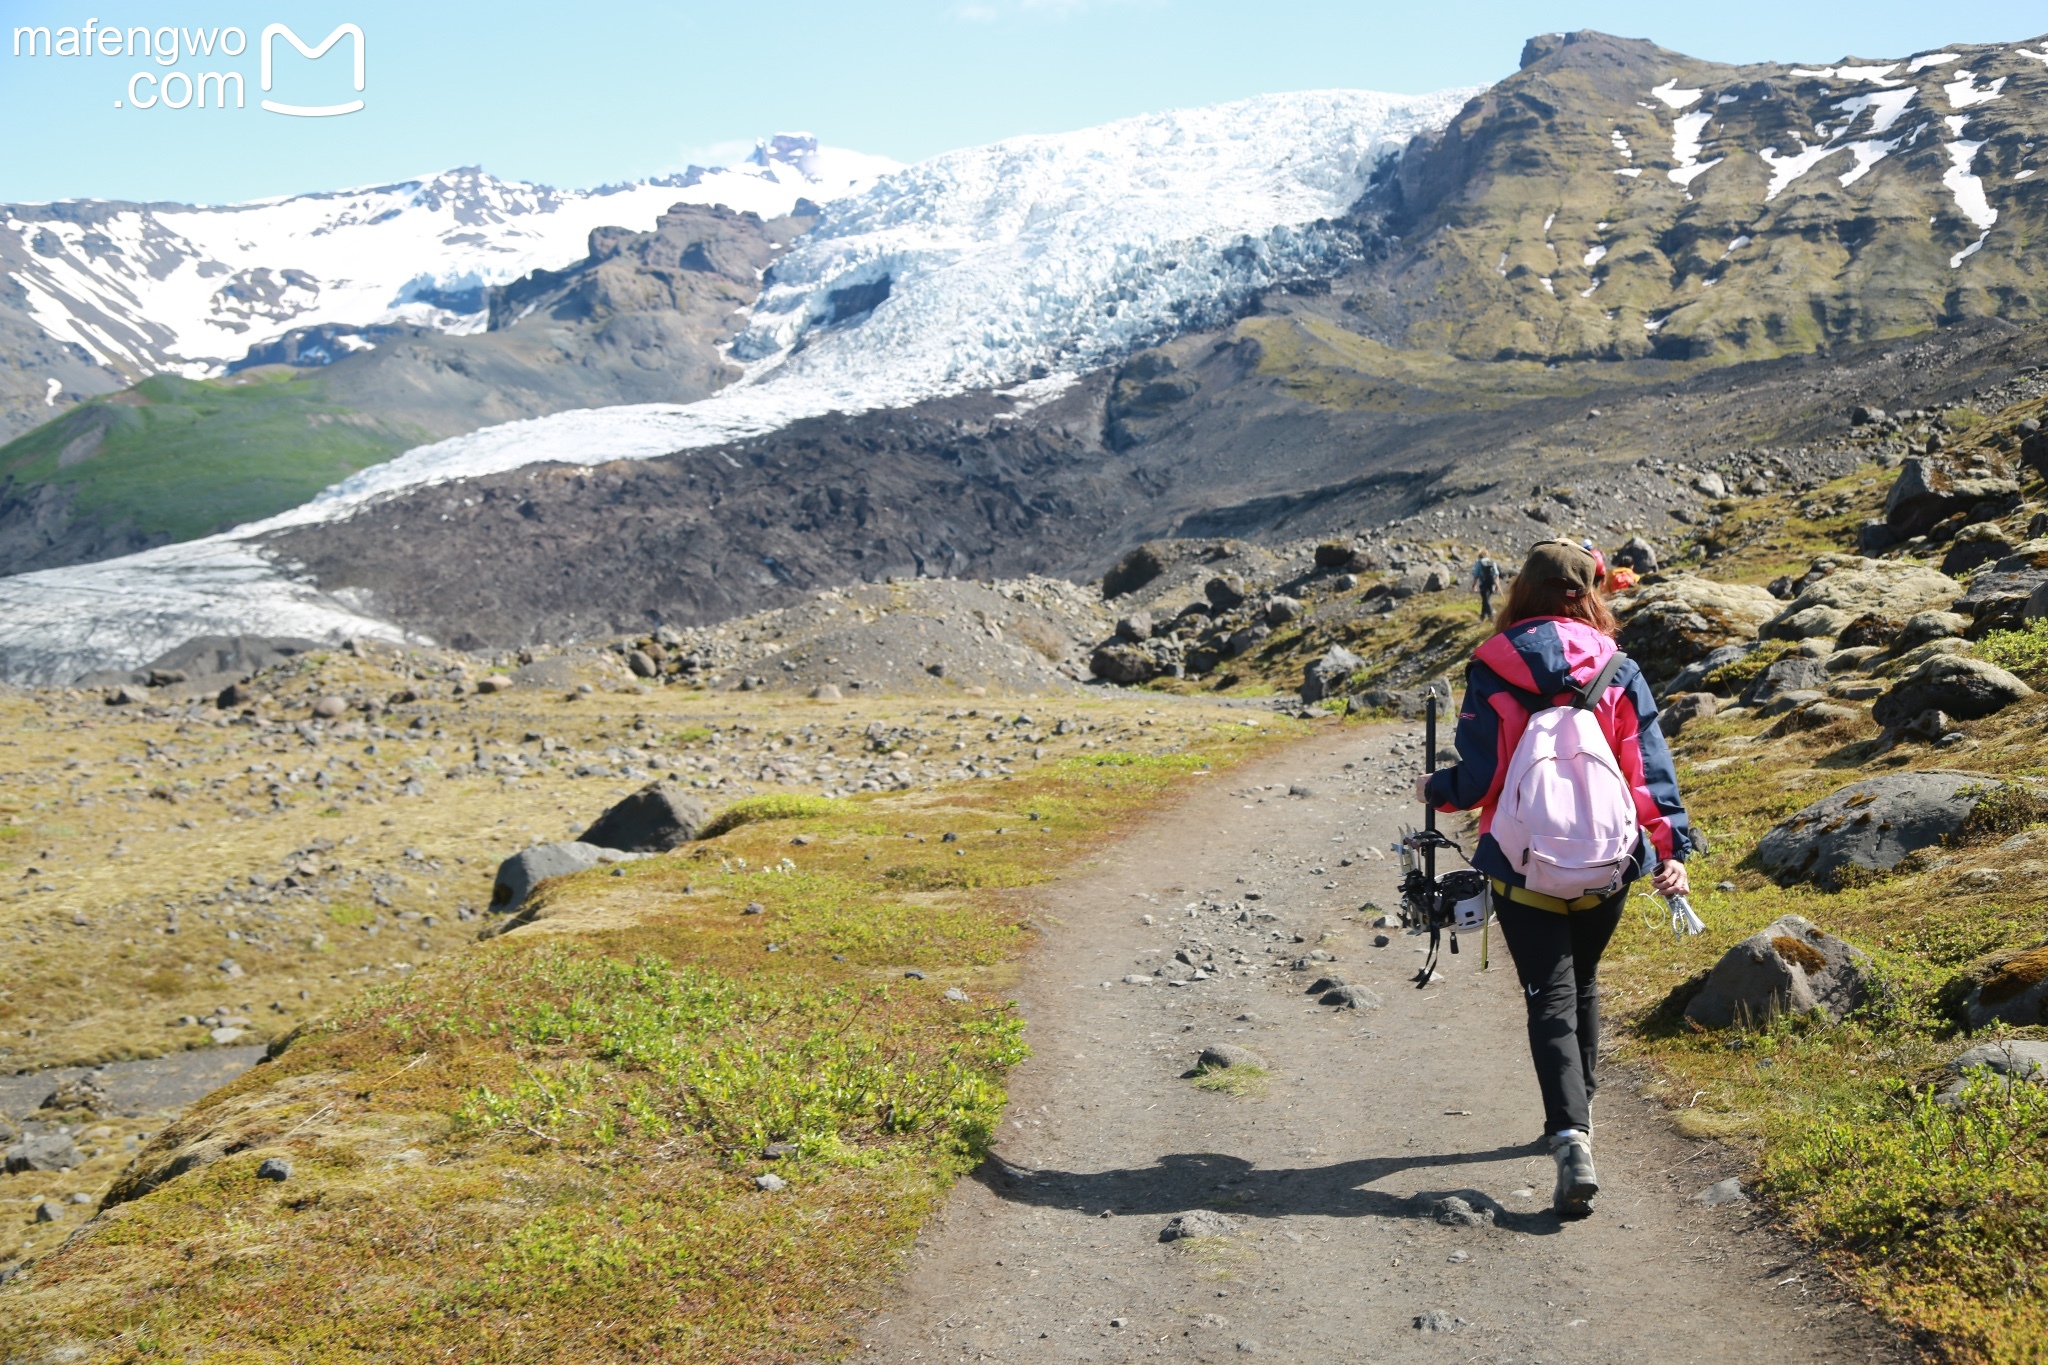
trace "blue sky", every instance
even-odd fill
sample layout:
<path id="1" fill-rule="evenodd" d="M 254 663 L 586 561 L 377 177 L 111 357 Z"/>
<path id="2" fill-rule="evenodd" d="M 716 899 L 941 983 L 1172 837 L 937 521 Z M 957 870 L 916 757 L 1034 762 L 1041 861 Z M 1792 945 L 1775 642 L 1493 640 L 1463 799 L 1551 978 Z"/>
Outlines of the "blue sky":
<path id="1" fill-rule="evenodd" d="M 0 201 L 103 196 L 217 202 L 383 181 L 454 165 L 481 164 L 498 174 L 578 187 L 741 157 L 758 135 L 808 129 L 829 142 L 909 160 L 1018 133 L 1060 131 L 1145 111 L 1291 89 L 1341 86 L 1411 93 L 1488 82 L 1514 70 L 1523 39 L 1535 32 L 1595 27 L 1719 61 L 1897 57 L 1948 43 L 2036 37 L 2048 24 L 2048 11 L 2012 0 L 1977 0 L 1964 8 L 1877 0 L 1857 6 L 1730 0 L 1681 7 L 1589 0 L 1510 4 L 1471 0 L 1348 4 L 1306 0 L 930 0 L 747 3 L 452 3 L 447 0 L 272 0 L 0 0 L 0 125 L 9 131 L 0 162 Z M 364 109 L 341 118 L 285 118 L 259 110 L 257 37 L 270 22 L 286 23 L 310 44 L 347 21 L 366 33 Z M 243 56 L 184 57 L 172 65 L 122 52 L 69 57 L 13 56 L 15 26 L 84 27 L 89 18 L 101 29 L 244 30 Z M 311 65 L 279 43 L 276 98 L 327 105 L 354 98 L 343 52 Z M 130 108 L 128 80 L 142 71 L 137 96 L 184 95 L 170 72 L 241 71 L 247 108 Z"/>

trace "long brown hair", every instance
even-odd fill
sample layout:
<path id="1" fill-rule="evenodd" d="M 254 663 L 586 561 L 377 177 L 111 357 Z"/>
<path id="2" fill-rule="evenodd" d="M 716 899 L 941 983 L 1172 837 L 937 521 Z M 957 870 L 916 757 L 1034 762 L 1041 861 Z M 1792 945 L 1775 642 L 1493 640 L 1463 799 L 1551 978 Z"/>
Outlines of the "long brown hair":
<path id="1" fill-rule="evenodd" d="M 1517 574 L 1510 584 L 1502 604 L 1494 619 L 1495 632 L 1500 633 L 1525 620 L 1544 617 L 1561 617 L 1585 622 L 1611 638 L 1620 634 L 1620 624 L 1597 588 L 1576 593 L 1564 582 L 1540 579 L 1526 570 Z"/>

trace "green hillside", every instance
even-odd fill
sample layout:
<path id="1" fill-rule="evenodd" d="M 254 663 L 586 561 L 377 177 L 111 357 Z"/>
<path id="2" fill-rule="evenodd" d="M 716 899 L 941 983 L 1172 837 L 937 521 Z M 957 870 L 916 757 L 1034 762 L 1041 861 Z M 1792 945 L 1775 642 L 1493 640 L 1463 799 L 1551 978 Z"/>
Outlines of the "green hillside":
<path id="1" fill-rule="evenodd" d="M 170 376 L 157 376 L 120 395 L 94 400 L 0 448 L 0 479 L 17 485 L 50 484 L 69 492 L 73 510 L 107 525 L 128 525 L 143 537 L 185 540 L 277 513 L 303 502 L 326 486 L 428 439 L 425 434 L 331 403 L 322 378 L 263 371 L 199 382 Z"/>

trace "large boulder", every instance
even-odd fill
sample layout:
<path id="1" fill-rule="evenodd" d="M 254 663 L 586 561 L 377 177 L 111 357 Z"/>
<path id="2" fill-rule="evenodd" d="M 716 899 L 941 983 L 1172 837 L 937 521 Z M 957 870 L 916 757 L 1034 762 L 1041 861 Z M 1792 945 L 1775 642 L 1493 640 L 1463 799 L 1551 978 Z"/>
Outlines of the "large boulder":
<path id="1" fill-rule="evenodd" d="M 1975 963 L 1943 993 L 1951 999 L 1956 1016 L 1968 1029 L 1977 1030 L 1999 1022 L 2017 1027 L 2048 1025 L 2048 942 L 2027 948 L 1993 954 Z"/>
<path id="2" fill-rule="evenodd" d="M 47 1134 L 28 1139 L 5 1150 L 3 1164 L 6 1173 L 11 1174 L 32 1171 L 59 1171 L 84 1166 L 85 1158 L 70 1137 L 60 1134 Z"/>
<path id="3" fill-rule="evenodd" d="M 1708 676 L 1727 664 L 1737 662 L 1754 651 L 1755 644 L 1722 646 L 1709 652 L 1706 656 L 1687 665 L 1665 689 L 1665 694 L 1672 696 L 1706 689 Z"/>
<path id="4" fill-rule="evenodd" d="M 1617 565 L 1629 565 L 1642 577 L 1658 572 L 1659 563 L 1655 549 L 1639 535 L 1630 538 L 1615 552 L 1614 560 Z"/>
<path id="5" fill-rule="evenodd" d="M 610 850 L 583 841 L 535 845 L 504 860 L 497 869 L 489 910 L 495 913 L 509 914 L 518 911 L 534 888 L 543 880 L 574 874 L 598 865 Z"/>
<path id="6" fill-rule="evenodd" d="M 1839 635 L 1862 617 L 1874 613 L 1901 618 L 1931 608 L 1946 607 L 1963 594 L 1962 584 L 1918 562 L 1873 560 L 1849 554 L 1818 557 L 1802 580 L 1800 592 L 1760 631 L 1765 637 L 1796 639 Z"/>
<path id="7" fill-rule="evenodd" d="M 1093 676 L 1109 683 L 1126 686 L 1140 684 L 1158 675 L 1157 663 L 1149 653 L 1133 644 L 1120 643 L 1106 645 L 1096 649 L 1091 656 L 1090 667 Z"/>
<path id="8" fill-rule="evenodd" d="M 1204 585 L 1204 594 L 1213 608 L 1223 611 L 1233 610 L 1246 602 L 1247 590 L 1242 578 L 1232 573 L 1210 578 Z"/>
<path id="9" fill-rule="evenodd" d="M 1755 849 L 1758 864 L 1782 884 L 1806 879 L 1824 886 L 1839 886 L 1843 870 L 1888 871 L 1913 851 L 1938 844 L 1961 830 L 1980 801 L 2003 784 L 1988 775 L 1951 770 L 1894 772 L 1851 784 L 1788 817 L 1766 833 Z"/>
<path id="10" fill-rule="evenodd" d="M 1931 641 L 1962 636 L 1970 626 L 1970 618 L 1951 611 L 1935 610 L 1916 613 L 1904 623 L 1890 644 L 1891 650 L 1902 655 Z"/>
<path id="11" fill-rule="evenodd" d="M 1941 573 L 1954 576 L 1970 572 L 1983 565 L 2010 555 L 2015 547 L 1995 522 L 1985 522 L 1966 526 L 1956 533 L 1940 565 Z"/>
<path id="12" fill-rule="evenodd" d="M 1675 574 L 1619 598 L 1615 604 L 1625 623 L 1618 643 L 1653 681 L 1666 681 L 1718 650 L 1745 645 L 1754 640 L 1761 626 L 1779 612 L 1781 604 L 1762 587 L 1718 582 L 1684 574 Z"/>
<path id="13" fill-rule="evenodd" d="M 1936 456 L 1906 458 L 1883 508 L 1888 526 L 1900 541 L 1924 534 L 1954 513 L 2018 495 L 2019 487 L 2012 479 L 1958 466 Z"/>
<path id="14" fill-rule="evenodd" d="M 2048 1087 L 2048 1042 L 2008 1039 L 2001 1042 L 1981 1044 L 1968 1049 L 1950 1061 L 1949 1066 L 1956 1079 L 1936 1097 L 1938 1103 L 1953 1107 L 1961 1102 L 1963 1091 L 1975 1073 L 1988 1073 L 2002 1079 L 2006 1088 L 2016 1083 L 2028 1083 Z"/>
<path id="15" fill-rule="evenodd" d="M 1668 698 L 1659 715 L 1658 726 L 1666 737 L 1676 737 L 1687 723 L 1694 719 L 1712 717 L 1718 709 L 1719 699 L 1712 693 L 1695 691 L 1676 694 Z"/>
<path id="16" fill-rule="evenodd" d="M 2011 553 L 1974 572 L 1968 590 L 1954 606 L 1957 611 L 1974 618 L 1974 634 L 1996 628 L 2016 628 L 2025 618 L 2028 600 L 2048 582 L 2048 537 L 2032 539 L 2014 547 Z"/>
<path id="17" fill-rule="evenodd" d="M 1787 693 L 1795 691 L 1824 691 L 1830 679 L 1824 660 L 1792 655 L 1775 661 L 1754 678 L 1742 694 L 1741 704 L 1753 707 L 1766 707 Z"/>
<path id="18" fill-rule="evenodd" d="M 1817 1009 L 1838 1022 L 1864 1001 L 1869 960 L 1867 954 L 1796 915 L 1784 915 L 1767 928 L 1729 949 L 1711 971 L 1684 1010 L 1684 1018 L 1703 1027 L 1715 1028 L 1762 1023 L 1778 1013 L 1806 1014 Z"/>
<path id="19" fill-rule="evenodd" d="M 1987 716 L 2034 695 L 2033 689 L 2012 674 L 1988 662 L 1963 655 L 1949 654 L 1928 658 L 1873 703 L 1872 718 L 1886 726 L 1902 725 L 1928 710 L 1938 710 L 1958 719 L 1975 719 Z"/>
<path id="20" fill-rule="evenodd" d="M 689 790 L 670 780 L 656 780 L 607 809 L 579 838 L 579 843 L 628 852 L 662 853 L 696 838 L 705 821 L 705 810 Z"/>
<path id="21" fill-rule="evenodd" d="M 1363 660 L 1341 646 L 1333 645 L 1325 655 L 1305 667 L 1300 699 L 1306 702 L 1314 702 L 1338 694 L 1350 677 L 1363 667 Z"/>

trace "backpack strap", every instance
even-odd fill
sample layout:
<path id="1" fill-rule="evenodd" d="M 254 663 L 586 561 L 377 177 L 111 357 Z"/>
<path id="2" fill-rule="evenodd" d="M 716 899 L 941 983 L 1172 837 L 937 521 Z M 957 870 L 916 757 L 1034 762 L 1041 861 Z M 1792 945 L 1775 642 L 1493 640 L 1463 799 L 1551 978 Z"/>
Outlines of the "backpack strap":
<path id="1" fill-rule="evenodd" d="M 1616 650 L 1595 676 L 1578 695 L 1572 704 L 1574 709 L 1590 709 L 1596 706 L 1610 686 L 1622 663 L 1628 658 L 1621 650 Z"/>

